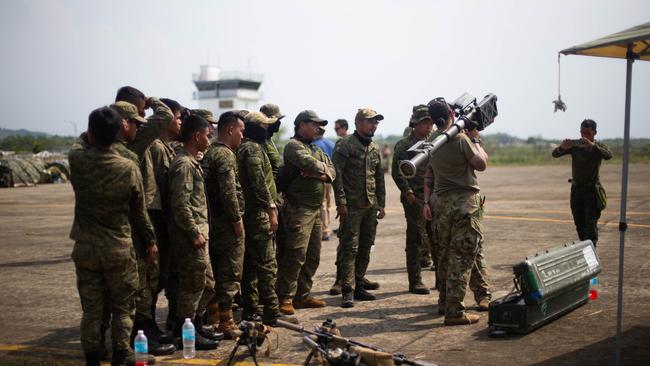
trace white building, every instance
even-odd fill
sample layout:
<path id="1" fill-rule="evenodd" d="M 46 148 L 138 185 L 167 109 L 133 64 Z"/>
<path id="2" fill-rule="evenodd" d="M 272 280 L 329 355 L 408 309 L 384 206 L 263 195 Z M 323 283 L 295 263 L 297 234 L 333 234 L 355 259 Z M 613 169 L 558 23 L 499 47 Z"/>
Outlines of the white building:
<path id="1" fill-rule="evenodd" d="M 262 75 L 242 72 L 222 72 L 217 67 L 209 65 L 202 65 L 200 68 L 200 74 L 193 74 L 193 81 L 198 89 L 194 94 L 194 99 L 198 101 L 198 108 L 210 110 L 218 118 L 221 113 L 230 110 L 238 110 L 245 109 L 251 111 L 259 109 L 259 101 L 261 97 L 259 90 L 262 80 Z"/>

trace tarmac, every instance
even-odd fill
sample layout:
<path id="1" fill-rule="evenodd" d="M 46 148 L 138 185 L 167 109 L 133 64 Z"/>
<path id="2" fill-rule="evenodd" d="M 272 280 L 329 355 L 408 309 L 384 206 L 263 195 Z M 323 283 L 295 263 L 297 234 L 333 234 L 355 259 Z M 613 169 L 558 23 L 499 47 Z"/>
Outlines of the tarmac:
<path id="1" fill-rule="evenodd" d="M 482 313 L 479 323 L 469 326 L 447 327 L 443 325 L 444 316 L 437 315 L 437 292 L 425 296 L 409 294 L 404 253 L 405 222 L 397 188 L 387 174 L 387 215 L 380 223 L 367 277 L 380 283 L 376 302 L 355 302 L 355 307 L 348 309 L 339 308 L 340 298 L 326 294 L 334 279 L 334 260 L 338 241 L 335 236 L 323 243 L 320 267 L 315 277 L 314 294 L 325 299 L 326 308 L 298 310 L 297 317 L 308 330 L 328 319 L 333 319 L 344 336 L 419 360 L 424 360 L 443 365 L 571 365 L 575 364 L 610 365 L 614 362 L 618 280 L 621 165 L 603 163 L 601 179 L 608 193 L 608 205 L 600 220 L 600 239 L 597 251 L 603 270 L 599 277 L 598 298 L 529 334 L 496 339 L 488 336 L 487 313 Z M 73 243 L 68 237 L 74 210 L 74 194 L 69 183 L 0 190 L 0 365 L 83 365 L 79 336 L 80 307 L 73 264 L 70 257 Z M 570 165 L 491 167 L 479 175 L 482 193 L 486 195 L 485 234 L 485 254 L 493 296 L 497 298 L 508 294 L 513 286 L 512 266 L 529 256 L 577 239 L 569 208 Z M 624 365 L 646 364 L 650 358 L 650 257 L 648 250 L 650 231 L 650 165 L 632 165 L 630 169 L 625 240 L 625 284 L 623 288 L 622 358 Z M 258 352 L 260 364 L 302 364 L 308 352 L 297 333 L 275 328 L 261 351 L 270 343 L 270 357 Z M 198 351 L 196 359 L 184 360 L 179 350 L 172 356 L 156 358 L 159 364 L 223 365 L 236 343 L 224 340 L 216 351 Z M 159 323 L 165 319 L 168 307 L 162 295 L 157 307 Z M 243 365 L 252 365 L 252 360 L 241 347 L 236 360 Z M 424 282 L 434 287 L 435 274 L 424 270 Z M 472 312 L 476 305 L 469 291 L 464 303 Z"/>

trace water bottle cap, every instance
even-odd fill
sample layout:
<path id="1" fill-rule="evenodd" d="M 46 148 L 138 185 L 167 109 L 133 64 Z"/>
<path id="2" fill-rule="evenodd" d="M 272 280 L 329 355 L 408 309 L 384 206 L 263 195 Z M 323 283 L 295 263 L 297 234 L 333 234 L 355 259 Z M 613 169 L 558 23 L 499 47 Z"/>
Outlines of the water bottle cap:
<path id="1" fill-rule="evenodd" d="M 185 318 L 185 320 L 186 324 L 187 322 L 191 322 L 191 319 L 189 318 Z"/>
<path id="2" fill-rule="evenodd" d="M 138 335 L 143 335 L 144 333 L 144 331 L 142 330 L 138 330 Z"/>

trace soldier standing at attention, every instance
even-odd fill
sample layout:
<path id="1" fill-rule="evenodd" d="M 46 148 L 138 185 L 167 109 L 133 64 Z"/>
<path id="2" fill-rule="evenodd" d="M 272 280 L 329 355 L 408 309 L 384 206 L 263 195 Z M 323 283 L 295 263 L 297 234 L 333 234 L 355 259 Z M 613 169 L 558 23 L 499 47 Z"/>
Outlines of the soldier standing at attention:
<path id="1" fill-rule="evenodd" d="M 324 183 L 333 181 L 336 174 L 330 159 L 312 143 L 318 134 L 319 126 L 327 126 L 327 121 L 319 117 L 314 111 L 306 110 L 299 113 L 294 122 L 295 135 L 284 148 L 284 173 L 286 177 L 286 201 L 283 211 L 286 239 L 285 248 L 280 261 L 277 290 L 278 296 L 281 301 L 280 311 L 285 314 L 294 314 L 296 308 L 316 308 L 325 306 L 325 302 L 310 295 L 314 275 L 320 262 L 322 233 L 320 208 L 324 197 Z"/>
<path id="2" fill-rule="evenodd" d="M 566 139 L 552 151 L 552 156 L 556 158 L 568 154 L 572 155 L 572 179 L 570 203 L 574 222 L 580 240 L 591 240 L 596 247 L 598 240 L 598 231 L 597 224 L 602 211 L 606 206 L 606 194 L 599 178 L 599 172 L 602 160 L 608 160 L 612 158 L 612 153 L 604 143 L 594 141 L 597 130 L 597 123 L 590 119 L 586 119 L 581 123 L 580 130 L 581 138 L 577 140 Z"/>
<path id="3" fill-rule="evenodd" d="M 87 134 L 89 144 L 86 149 L 78 145 L 71 150 L 69 156 L 72 184 L 75 194 L 75 215 L 70 237 L 75 243 L 72 254 L 77 276 L 77 284 L 83 311 L 81 326 L 81 341 L 85 354 L 87 365 L 100 365 L 103 336 L 101 332 L 104 309 L 109 308 L 112 316 L 111 337 L 113 345 L 112 365 L 125 365 L 127 357 L 134 357 L 129 345 L 129 338 L 133 324 L 132 318 L 135 310 L 135 298 L 138 287 L 137 265 L 131 236 L 132 227 L 146 244 L 148 260 L 153 261 L 157 255 L 154 232 L 146 212 L 141 175 L 137 165 L 132 161 L 117 154 L 111 147 L 115 141 L 122 122 L 120 115 L 112 108 L 102 107 L 90 113 Z"/>
<path id="4" fill-rule="evenodd" d="M 482 253 L 483 229 L 482 222 L 483 204 L 475 171 L 485 171 L 488 157 L 481 145 L 478 130 L 474 129 L 465 133 L 459 133 L 442 146 L 429 161 L 435 176 L 434 187 L 436 198 L 435 210 L 437 215 L 436 230 L 440 252 L 438 278 L 440 288 L 439 313 L 444 305 L 445 325 L 463 325 L 475 323 L 480 319 L 479 315 L 467 313 L 463 302 L 473 266 L 477 264 L 477 254 Z M 447 129 L 453 122 L 453 112 L 443 98 L 436 98 L 429 103 L 429 114 L 440 131 Z M 483 291 L 474 291 L 479 307 L 487 309 L 490 297 L 486 282 L 483 282 Z"/>
<path id="5" fill-rule="evenodd" d="M 277 268 L 273 238 L 278 226 L 278 218 L 276 204 L 277 193 L 270 162 L 263 148 L 267 138 L 267 128 L 277 121 L 273 118 L 269 118 L 260 112 L 249 112 L 245 120 L 244 138 L 238 149 L 237 154 L 240 181 L 244 194 L 245 209 L 244 216 L 245 241 L 244 270 L 241 286 L 243 301 L 243 315 L 244 319 L 257 313 L 258 302 L 262 304 L 264 308 L 262 317 L 265 324 L 274 324 L 276 319 L 280 317 L 278 300 L 275 290 Z"/>
<path id="6" fill-rule="evenodd" d="M 217 340 L 224 336 L 203 329 L 203 319 L 207 305 L 214 295 L 214 278 L 210 262 L 208 242 L 209 234 L 208 212 L 203 174 L 201 167 L 197 160 L 198 153 L 206 150 L 209 146 L 210 134 L 210 124 L 200 116 L 189 115 L 183 122 L 181 128 L 181 139 L 184 148 L 176 155 L 169 169 L 169 183 L 170 205 L 172 215 L 169 226 L 170 241 L 174 255 L 177 260 L 175 264 L 179 278 L 176 309 L 176 323 L 173 330 L 173 335 L 179 338 L 184 319 L 188 318 L 192 319 L 196 328 L 196 348 L 200 350 L 215 349 L 218 345 Z"/>
<path id="7" fill-rule="evenodd" d="M 406 262 L 409 284 L 409 292 L 416 294 L 430 294 L 429 289 L 422 283 L 420 254 L 423 246 L 429 246 L 429 238 L 427 232 L 427 222 L 423 215 L 423 204 L 429 199 L 424 197 L 424 177 L 427 164 L 421 164 L 417 169 L 415 176 L 407 179 L 400 171 L 397 163 L 402 160 L 409 160 L 409 156 L 407 150 L 417 142 L 425 140 L 430 136 L 433 126 L 433 121 L 430 116 L 426 105 L 414 106 L 412 118 L 413 129 L 410 135 L 399 140 L 395 145 L 391 173 L 394 181 L 401 192 L 400 199 L 403 206 L 407 224 L 406 233 Z"/>
<path id="8" fill-rule="evenodd" d="M 370 257 L 370 251 L 375 239 L 377 220 L 385 217 L 385 194 L 384 173 L 382 168 L 379 147 L 372 139 L 379 123 L 385 117 L 370 108 L 358 109 L 355 119 L 355 133 L 337 142 L 333 154 L 333 162 L 336 169 L 336 178 L 333 183 L 340 225 L 339 234 L 341 253 L 338 266 L 340 272 L 342 288 L 342 307 L 353 307 L 353 284 L 354 286 L 354 299 L 363 301 L 375 300 L 375 296 L 370 293 L 364 280 Z"/>
<path id="9" fill-rule="evenodd" d="M 222 114 L 219 119 L 217 126 L 218 137 L 205 154 L 202 163 L 205 168 L 206 188 L 210 211 L 210 255 L 215 278 L 215 296 L 209 308 L 209 314 L 208 323 L 214 324 L 218 323 L 217 330 L 225 335 L 226 339 L 234 339 L 237 327 L 234 321 L 232 310 L 234 296 L 240 291 L 244 256 L 244 226 L 242 217 L 244 213 L 244 199 L 241 185 L 239 181 L 237 159 L 235 152 L 243 139 L 244 123 L 235 112 L 230 111 Z"/>

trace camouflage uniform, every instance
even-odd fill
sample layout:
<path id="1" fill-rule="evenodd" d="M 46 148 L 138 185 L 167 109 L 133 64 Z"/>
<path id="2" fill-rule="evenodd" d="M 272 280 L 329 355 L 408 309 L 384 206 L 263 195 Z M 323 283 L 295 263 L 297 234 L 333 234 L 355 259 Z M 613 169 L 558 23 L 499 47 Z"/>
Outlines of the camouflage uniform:
<path id="1" fill-rule="evenodd" d="M 431 242 L 428 233 L 427 226 L 427 222 L 423 215 L 424 193 L 424 176 L 427 164 L 422 164 L 417 167 L 415 176 L 411 178 L 407 178 L 400 173 L 398 166 L 398 162 L 402 160 L 407 160 L 410 158 L 407 152 L 409 148 L 419 141 L 413 131 L 409 136 L 401 139 L 395 145 L 391 173 L 394 181 L 401 192 L 400 199 L 403 206 L 407 224 L 406 233 L 406 261 L 409 283 L 414 284 L 421 283 L 421 253 L 431 251 Z M 409 204 L 406 197 L 410 193 L 414 193 L 416 200 L 413 204 Z"/>
<path id="2" fill-rule="evenodd" d="M 239 182 L 237 160 L 236 153 L 223 143 L 215 142 L 207 151 L 202 161 L 206 178 L 206 188 L 210 211 L 210 254 L 216 282 L 215 293 L 215 299 L 222 311 L 231 308 L 234 297 L 240 290 L 244 257 L 244 236 L 237 237 L 233 230 L 233 224 L 241 221 L 244 213 L 244 202 L 242 188 Z"/>
<path id="3" fill-rule="evenodd" d="M 322 234 L 321 207 L 325 192 L 323 182 L 315 178 L 302 176 L 301 173 L 316 175 L 326 175 L 331 182 L 337 176 L 332 163 L 325 153 L 313 144 L 296 135 L 285 146 L 283 155 L 285 164 L 284 168 L 287 176 L 292 178 L 286 189 L 286 201 L 283 211 L 283 216 L 286 239 L 286 247 L 283 253 L 279 268 L 277 292 L 281 301 L 292 300 L 299 303 L 309 298 L 314 276 L 318 267 L 320 260 Z"/>
<path id="4" fill-rule="evenodd" d="M 599 203 L 598 192 L 600 189 L 604 196 L 604 189 L 599 179 L 599 171 L 602 160 L 608 160 L 612 158 L 612 154 L 606 145 L 600 142 L 595 142 L 594 146 L 590 151 L 581 146 L 573 146 L 567 150 L 561 150 L 559 146 L 553 150 L 552 156 L 556 158 L 568 154 L 572 155 L 572 182 L 570 203 L 574 222 L 580 240 L 590 240 L 596 245 L 598 241 L 598 230 L 597 223 L 600 217 L 604 205 Z"/>
<path id="5" fill-rule="evenodd" d="M 465 307 L 463 302 L 468 284 L 474 293 L 475 301 L 490 300 L 491 296 L 487 282 L 486 266 L 482 255 L 483 229 L 481 221 L 483 209 L 476 174 L 467 162 L 478 153 L 467 135 L 461 133 L 454 137 L 437 151 L 435 159 L 429 159 L 435 176 L 434 191 L 436 195 L 435 212 L 435 221 L 438 249 L 438 266 L 437 275 L 440 292 L 439 307 L 444 306 L 446 316 L 452 318 L 463 316 Z"/>
<path id="6" fill-rule="evenodd" d="M 348 218 L 340 224 L 338 236 L 340 240 L 341 252 L 339 263 L 342 286 L 352 286 L 362 280 L 368 267 L 371 247 L 374 243 L 377 223 L 377 209 L 385 207 L 385 194 L 384 173 L 382 168 L 379 147 L 374 141 L 366 141 L 355 133 L 342 139 L 336 144 L 333 154 L 333 162 L 336 169 L 336 178 L 333 183 L 336 206 L 347 205 Z"/>
<path id="7" fill-rule="evenodd" d="M 103 335 L 101 330 L 105 310 L 108 306 L 112 315 L 111 337 L 114 351 L 127 351 L 129 347 L 129 338 L 133 324 L 136 291 L 138 287 L 138 275 L 135 254 L 131 236 L 133 228 L 149 246 L 155 243 L 155 236 L 146 212 L 141 175 L 136 164 L 120 156 L 112 150 L 101 150 L 93 147 L 84 148 L 78 144 L 69 153 L 71 180 L 75 193 L 75 216 L 70 236 L 75 242 L 72 254 L 77 275 L 77 284 L 83 311 L 81 326 L 81 341 L 84 352 L 101 352 Z"/>
<path id="8" fill-rule="evenodd" d="M 177 296 L 176 315 L 178 319 L 192 318 L 196 315 L 203 315 L 210 300 L 214 295 L 214 278 L 209 257 L 209 245 L 196 249 L 192 243 L 196 239 L 201 235 L 208 241 L 209 233 L 208 212 L 203 174 L 201 167 L 194 157 L 183 149 L 174 159 L 169 170 L 169 183 L 170 205 L 172 215 L 169 227 L 169 234 L 172 251 L 172 255 L 176 260 L 174 264 L 179 277 L 179 284 Z"/>
<path id="9" fill-rule="evenodd" d="M 244 311 L 248 314 L 255 313 L 259 301 L 264 305 L 264 318 L 274 317 L 278 314 L 279 305 L 275 290 L 277 265 L 276 265 L 273 235 L 267 210 L 274 207 L 277 193 L 269 159 L 264 151 L 263 145 L 249 138 L 244 138 L 238 149 L 237 154 L 240 181 L 244 194 L 246 209 L 244 214 L 245 238 L 244 272 L 241 285 L 244 304 Z"/>
<path id="10" fill-rule="evenodd" d="M 273 175 L 276 180 L 282 164 L 282 159 L 280 154 L 275 144 L 272 139 L 267 139 L 264 145 L 264 149 L 268 157 L 270 162 Z"/>

